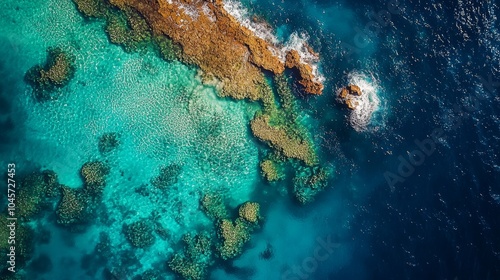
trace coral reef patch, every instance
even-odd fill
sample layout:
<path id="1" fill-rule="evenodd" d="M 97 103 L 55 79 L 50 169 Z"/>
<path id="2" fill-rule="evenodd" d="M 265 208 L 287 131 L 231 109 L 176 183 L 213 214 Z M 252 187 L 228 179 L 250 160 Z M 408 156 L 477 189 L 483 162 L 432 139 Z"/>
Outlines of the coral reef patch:
<path id="1" fill-rule="evenodd" d="M 63 87 L 68 84 L 68 83 L 74 74 L 75 68 L 74 62 L 75 58 L 71 53 L 60 48 L 49 48 L 47 51 L 47 60 L 44 65 L 35 65 L 26 72 L 25 79 L 33 88 L 35 99 L 41 102 L 52 100 L 58 97 L 55 90 Z"/>

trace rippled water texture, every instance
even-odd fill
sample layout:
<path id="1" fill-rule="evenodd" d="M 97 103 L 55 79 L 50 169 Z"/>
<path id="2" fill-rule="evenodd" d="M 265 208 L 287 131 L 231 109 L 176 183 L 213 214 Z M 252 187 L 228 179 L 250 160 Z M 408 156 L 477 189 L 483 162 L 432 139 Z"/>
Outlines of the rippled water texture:
<path id="1" fill-rule="evenodd" d="M 109 164 L 111 169 L 98 213 L 105 213 L 83 232 L 77 233 L 55 226 L 54 217 L 47 216 L 32 223 L 37 230 L 50 232 L 50 241 L 36 245 L 33 263 L 27 266 L 27 279 L 106 279 L 107 271 L 123 271 L 124 279 L 131 279 L 150 269 L 161 272 L 163 279 L 175 279 L 166 265 L 168 258 L 179 249 L 181 235 L 209 227 L 212 223 L 200 210 L 199 202 L 203 193 L 213 192 L 225 197 L 232 209 L 247 200 L 260 201 L 264 220 L 241 255 L 232 261 L 216 263 L 210 272 L 211 279 L 500 279 L 500 161 L 498 157 L 500 142 L 500 58 L 499 7 L 496 1 L 398 1 L 226 1 L 226 8 L 253 31 L 280 47 L 278 53 L 294 48 L 305 48 L 304 41 L 321 55 L 314 63 L 319 79 L 324 79 L 325 88 L 322 96 L 304 96 L 296 82 L 292 91 L 298 98 L 300 123 L 306 127 L 316 147 L 320 161 L 333 172 L 327 187 L 311 204 L 300 206 L 288 192 L 293 183 L 291 178 L 270 185 L 261 178 L 259 162 L 267 153 L 266 147 L 250 134 L 249 123 L 259 108 L 257 104 L 217 97 L 217 88 L 202 83 L 195 66 L 161 60 L 154 52 L 128 53 L 108 40 L 101 21 L 84 19 L 69 0 L 0 1 L 0 130 L 0 167 L 14 161 L 20 173 L 42 168 L 54 170 L 63 184 L 75 189 L 82 186 L 79 170 L 86 161 L 101 160 Z M 62 46 L 75 54 L 76 75 L 59 93 L 59 98 L 50 102 L 37 102 L 23 76 L 29 68 L 45 61 L 47 47 Z M 123 225 L 152 217 L 168 231 L 168 239 L 157 238 L 155 245 L 146 249 L 134 249 L 123 235 Z M 182 167 L 175 188 L 166 192 L 152 191 L 146 196 L 139 190 L 159 174 L 161 167 L 176 164 Z M 358 98 L 359 107 L 351 111 L 338 100 L 338 90 L 349 84 L 357 84 L 364 94 Z M 120 134 L 120 147 L 103 156 L 98 149 L 98 137 L 111 131 Z M 108 234 L 111 253 L 106 260 L 92 256 L 102 232 Z M 270 25 L 256 25 L 250 19 L 255 14 Z"/>

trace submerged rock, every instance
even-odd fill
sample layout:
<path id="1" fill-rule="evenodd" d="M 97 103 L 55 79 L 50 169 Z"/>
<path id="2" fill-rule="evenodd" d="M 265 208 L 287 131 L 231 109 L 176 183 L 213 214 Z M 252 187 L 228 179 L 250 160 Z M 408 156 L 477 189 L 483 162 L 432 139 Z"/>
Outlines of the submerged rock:
<path id="1" fill-rule="evenodd" d="M 215 220 L 227 218 L 229 214 L 225 205 L 221 197 L 218 195 L 214 193 L 210 193 L 204 195 L 201 200 L 201 205 L 202 209 L 208 217 Z"/>
<path id="2" fill-rule="evenodd" d="M 278 165 L 278 163 L 272 160 L 268 159 L 266 159 L 261 162 L 260 166 L 262 175 L 268 182 L 272 182 L 277 181 L 283 179 L 284 175 L 283 171 L 282 171 Z"/>
<path id="3" fill-rule="evenodd" d="M 217 246 L 217 249 L 222 259 L 226 260 L 234 258 L 240 255 L 243 251 L 243 247 L 250 239 L 250 235 L 252 228 L 246 221 L 241 218 L 237 218 L 235 223 L 228 219 L 224 219 L 219 222 L 218 226 L 218 230 L 217 234 L 221 241 Z"/>
<path id="4" fill-rule="evenodd" d="M 300 204 L 305 204 L 310 202 L 314 200 L 315 196 L 327 187 L 328 180 L 330 175 L 329 171 L 324 168 L 318 167 L 309 167 L 305 168 L 301 168 L 296 171 L 296 175 L 293 180 L 293 192 L 295 197 Z"/>
<path id="5" fill-rule="evenodd" d="M 60 185 L 58 182 L 57 175 L 52 171 L 47 170 L 40 172 L 35 172 L 21 179 L 19 183 L 20 188 L 17 194 L 17 215 L 22 219 L 28 221 L 30 220 L 39 213 L 45 205 L 50 205 L 50 199 L 56 197 L 60 194 Z"/>

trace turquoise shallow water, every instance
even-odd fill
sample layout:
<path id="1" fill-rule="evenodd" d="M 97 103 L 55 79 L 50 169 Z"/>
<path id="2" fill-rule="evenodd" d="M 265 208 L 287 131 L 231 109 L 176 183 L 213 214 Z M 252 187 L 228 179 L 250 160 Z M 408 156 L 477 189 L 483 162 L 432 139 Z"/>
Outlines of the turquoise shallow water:
<path id="1" fill-rule="evenodd" d="M 159 242 L 149 250 L 136 252 L 140 265 L 137 273 L 147 269 L 173 251 L 172 246 L 184 233 L 210 223 L 198 208 L 201 193 L 216 192 L 228 200 L 232 208 L 250 199 L 255 184 L 260 182 L 258 150 L 248 131 L 248 124 L 256 109 L 244 103 L 218 98 L 214 87 L 202 85 L 196 70 L 176 62 L 168 63 L 158 58 L 153 52 L 128 54 L 119 47 L 109 43 L 100 22 L 89 22 L 83 19 L 70 1 L 9 2 L 3 1 L 1 9 L 7 18 L 0 28 L 5 48 L 13 48 L 4 57 L 4 64 L 7 69 L 4 78 L 10 80 L 9 90 L 17 93 L 11 97 L 14 110 L 19 110 L 17 115 L 25 118 L 15 120 L 22 137 L 2 158 L 2 165 L 7 160 L 16 162 L 19 170 L 28 170 L 34 165 L 56 171 L 61 183 L 74 188 L 82 187 L 79 170 L 86 161 L 105 160 L 111 165 L 111 171 L 102 201 L 108 220 L 98 222 L 83 235 L 76 237 L 74 246 L 60 246 L 57 235 L 59 230 L 48 225 L 56 233 L 51 244 L 39 247 L 36 254 L 57 249 L 57 254 L 51 254 L 55 267 L 70 260 L 69 267 L 79 268 L 78 255 L 91 252 L 103 230 L 109 234 L 112 246 L 117 250 L 130 248 L 121 231 L 123 224 L 150 217 L 153 211 L 161 213 L 159 222 L 170 231 L 171 240 L 167 242 Z M 70 83 L 61 90 L 59 99 L 41 104 L 33 98 L 30 87 L 23 82 L 24 72 L 33 65 L 44 62 L 48 46 L 64 46 L 76 56 L 76 73 Z M 171 194 L 157 192 L 145 197 L 135 191 L 142 185 L 149 184 L 151 179 L 159 174 L 160 168 L 173 163 L 181 165 L 182 169 L 175 191 Z M 97 145 L 99 135 L 116 131 L 120 136 L 120 147 L 106 156 L 100 156 Z M 59 270 L 54 270 L 51 279 L 69 279 Z M 71 279 L 84 279 L 74 273 Z"/>
<path id="2" fill-rule="evenodd" d="M 39 232 L 48 231 L 51 236 L 49 243 L 39 242 L 34 253 L 34 260 L 50 259 L 28 265 L 26 279 L 110 279 L 103 270 L 112 270 L 122 279 L 130 279 L 150 268 L 163 273 L 161 279 L 175 279 L 164 263 L 180 248 L 179 243 L 182 234 L 207 228 L 211 223 L 200 210 L 199 200 L 202 193 L 209 191 L 221 194 L 233 209 L 246 200 L 260 201 L 264 220 L 241 256 L 230 262 L 215 263 L 208 279 L 462 279 L 497 279 L 500 274 L 499 201 L 498 118 L 498 84 L 487 84 L 479 78 L 498 80 L 498 6 L 492 1 L 479 5 L 465 1 L 453 2 L 453 7 L 440 3 L 401 2 L 401 14 L 391 14 L 391 22 L 363 44 L 355 42 L 366 24 L 376 20 L 372 13 L 386 10 L 388 3 L 381 1 L 364 1 L 353 3 L 342 1 L 241 1 L 253 12 L 269 21 L 280 40 L 286 41 L 293 32 L 310 34 L 308 42 L 321 54 L 321 71 L 327 79 L 323 96 L 300 98 L 300 119 L 317 145 L 320 159 L 334 172 L 327 189 L 310 205 L 299 206 L 288 192 L 291 180 L 271 185 L 260 179 L 258 165 L 265 152 L 264 146 L 250 136 L 248 123 L 258 108 L 246 102 L 218 98 L 214 87 L 201 84 L 196 68 L 159 59 L 153 52 L 129 53 L 108 41 L 101 22 L 83 19 L 69 0 L 0 1 L 0 73 L 1 77 L 0 114 L 0 167 L 14 160 L 20 174 L 41 168 L 55 170 L 61 183 L 75 189 L 83 185 L 78 171 L 84 163 L 93 160 L 107 161 L 111 169 L 96 220 L 84 232 L 74 233 L 54 225 L 54 218 L 46 217 L 30 224 Z M 76 75 L 53 102 L 35 102 L 30 87 L 23 81 L 26 70 L 46 59 L 46 48 L 54 46 L 67 47 L 76 57 Z M 447 134 L 436 143 L 436 152 L 394 188 L 390 188 L 383 172 L 398 172 L 399 156 L 406 157 L 416 148 L 414 140 L 425 139 L 433 129 L 442 127 Z M 153 211 L 159 223 L 168 230 L 169 239 L 156 238 L 154 245 L 146 249 L 133 249 L 122 232 L 123 225 L 145 218 L 152 219 Z M 148 197 L 137 191 L 159 173 L 160 168 L 173 163 L 182 166 L 178 182 L 170 193 L 150 189 Z M 336 101 L 336 90 L 348 83 L 360 83 L 369 98 L 364 111 L 348 111 Z M 98 152 L 98 136 L 111 132 L 119 133 L 120 146 L 105 156 Z M 483 94 L 478 111 L 457 112 L 456 106 L 465 103 L 474 94 Z M 96 257 L 95 250 L 102 233 L 108 234 L 110 253 L 105 259 Z M 459 129 L 452 129 L 458 115 L 462 117 Z M 357 48 L 352 54 L 346 53 L 346 44 Z M 271 256 L 264 257 L 266 248 L 271 248 Z"/>

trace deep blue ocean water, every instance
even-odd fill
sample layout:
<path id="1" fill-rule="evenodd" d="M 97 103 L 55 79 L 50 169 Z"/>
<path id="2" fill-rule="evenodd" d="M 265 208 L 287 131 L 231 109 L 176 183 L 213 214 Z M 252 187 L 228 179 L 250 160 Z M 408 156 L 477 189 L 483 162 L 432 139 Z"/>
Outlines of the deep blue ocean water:
<path id="1" fill-rule="evenodd" d="M 104 279 L 99 270 L 105 267 L 132 267 L 137 273 L 150 268 L 166 270 L 162 263 L 177 248 L 175 242 L 159 240 L 151 249 L 133 251 L 121 233 L 121 225 L 147 216 L 154 210 L 160 211 L 174 241 L 186 232 L 209 223 L 197 207 L 201 190 L 217 191 L 230 198 L 234 207 L 249 199 L 261 201 L 265 221 L 242 255 L 229 264 L 217 264 L 211 274 L 213 279 L 500 279 L 500 118 L 500 34 L 499 9 L 497 1 L 355 1 L 243 1 L 247 10 L 266 19 L 284 42 L 293 33 L 307 33 L 309 43 L 321 56 L 320 70 L 326 78 L 324 95 L 316 97 L 301 96 L 304 119 L 324 161 L 336 169 L 327 189 L 311 204 L 302 207 L 261 180 L 258 173 L 259 143 L 248 133 L 248 123 L 256 109 L 246 103 L 217 98 L 214 88 L 203 85 L 196 77 L 196 70 L 176 62 L 167 63 L 151 54 L 129 54 L 108 42 L 101 22 L 84 20 L 68 0 L 4 1 L 0 2 L 0 74 L 1 165 L 14 161 L 22 173 L 41 168 L 57 171 L 61 182 L 72 187 L 80 187 L 79 166 L 90 160 L 99 159 L 96 143 L 98 134 L 118 130 L 123 136 L 121 148 L 107 158 L 113 167 L 103 201 L 109 220 L 100 220 L 83 234 L 72 234 L 43 220 L 35 227 L 52 231 L 51 242 L 37 247 L 36 256 L 48 254 L 53 267 L 45 273 L 34 265 L 28 267 L 28 279 Z M 23 78 L 26 70 L 44 60 L 46 47 L 60 44 L 70 47 L 76 55 L 77 72 L 58 100 L 43 104 L 35 103 Z M 176 194 L 171 196 L 155 194 L 156 204 L 135 194 L 132 188 L 146 182 L 157 173 L 160 165 L 182 161 L 183 169 Z M 351 112 L 336 101 L 335 91 L 353 80 L 362 83 L 377 103 L 367 125 L 361 125 L 363 112 Z M 81 265 L 82 257 L 92 253 L 102 231 L 109 233 L 114 255 L 91 276 Z M 203 127 L 215 114 L 226 138 L 204 139 Z M 274 251 L 271 259 L 264 259 L 258 256 L 270 245 Z M 172 218 L 183 212 L 181 222 Z"/>

